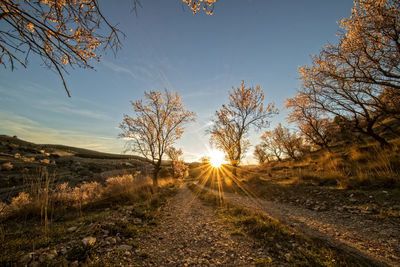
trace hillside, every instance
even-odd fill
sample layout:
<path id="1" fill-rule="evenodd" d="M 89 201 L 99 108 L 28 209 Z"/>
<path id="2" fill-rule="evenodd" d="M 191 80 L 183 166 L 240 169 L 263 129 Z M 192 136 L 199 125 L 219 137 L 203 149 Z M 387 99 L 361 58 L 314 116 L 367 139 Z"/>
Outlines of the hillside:
<path id="1" fill-rule="evenodd" d="M 0 195 L 2 199 L 8 198 L 18 193 L 23 188 L 29 185 L 31 180 L 36 179 L 43 170 L 44 167 L 55 183 L 67 182 L 71 185 L 75 185 L 83 182 L 97 181 L 102 182 L 108 177 L 113 175 L 125 173 L 133 173 L 137 170 L 141 170 L 145 168 L 147 160 L 138 156 L 106 153 L 80 148 L 61 145 L 43 144 L 37 144 L 22 140 L 18 138 L 4 135 L 0 135 Z"/>

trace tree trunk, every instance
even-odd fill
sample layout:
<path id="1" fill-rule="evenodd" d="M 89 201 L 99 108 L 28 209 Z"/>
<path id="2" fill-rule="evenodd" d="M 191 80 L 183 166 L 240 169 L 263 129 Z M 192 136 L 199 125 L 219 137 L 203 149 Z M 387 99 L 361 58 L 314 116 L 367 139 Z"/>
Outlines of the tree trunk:
<path id="1" fill-rule="evenodd" d="M 368 127 L 367 129 L 367 133 L 377 141 L 378 141 L 382 149 L 388 148 L 390 149 L 392 147 L 390 143 L 388 143 L 386 139 L 382 137 L 378 134 L 376 134 L 372 128 L 373 127 Z"/>
<path id="2" fill-rule="evenodd" d="M 157 192 L 158 190 L 158 174 L 160 170 L 160 166 L 156 165 L 153 173 L 153 177 L 152 178 L 154 191 Z"/>
<path id="3" fill-rule="evenodd" d="M 232 163 L 233 170 L 232 171 L 233 177 L 237 177 L 237 171 L 238 165 L 239 164 L 235 163 L 233 165 Z"/>

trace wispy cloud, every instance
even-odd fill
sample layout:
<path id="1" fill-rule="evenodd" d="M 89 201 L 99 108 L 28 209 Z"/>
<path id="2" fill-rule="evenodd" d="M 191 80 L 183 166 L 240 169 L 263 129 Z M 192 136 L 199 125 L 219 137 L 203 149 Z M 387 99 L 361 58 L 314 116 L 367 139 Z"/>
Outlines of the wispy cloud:
<path id="1" fill-rule="evenodd" d="M 149 67 L 144 65 L 135 65 L 127 67 L 128 66 L 123 66 L 107 61 L 103 61 L 102 64 L 113 71 L 118 73 L 127 74 L 131 76 L 135 79 L 139 80 L 156 79 L 157 73 L 156 71 Z"/>
<path id="2" fill-rule="evenodd" d="M 96 110 L 93 110 L 78 108 L 74 105 L 70 103 L 56 100 L 55 99 L 50 101 L 46 100 L 39 100 L 36 106 L 35 107 L 42 110 L 48 111 L 53 113 L 53 112 L 61 114 L 69 114 L 82 116 L 88 118 L 96 119 L 101 120 L 112 120 L 111 116 L 102 113 Z"/>
<path id="3" fill-rule="evenodd" d="M 112 119 L 110 116 L 99 111 L 100 110 L 81 108 L 77 107 L 74 103 L 70 103 L 68 99 L 64 98 L 61 100 L 53 96 L 51 90 L 33 83 L 23 86 L 17 84 L 12 86 L 13 90 L 6 84 L 0 84 L 0 96 L 6 97 L 8 102 L 13 100 L 21 103 L 25 102 L 36 109 L 38 109 L 52 113 L 67 114 L 77 115 L 88 118 L 102 120 L 108 120 Z"/>
<path id="4" fill-rule="evenodd" d="M 107 61 L 103 61 L 102 64 L 107 67 L 111 69 L 113 71 L 119 73 L 123 73 L 127 74 L 131 76 L 135 79 L 139 79 L 139 76 L 130 69 L 115 64 Z"/>
<path id="5" fill-rule="evenodd" d="M 170 81 L 164 71 L 160 70 L 159 70 L 158 74 L 159 74 L 158 76 L 161 82 L 164 86 L 165 87 L 170 90 L 175 90 L 175 89 Z"/>
<path id="6" fill-rule="evenodd" d="M 163 62 L 160 62 L 160 65 L 150 64 L 145 63 L 132 65 L 128 67 L 128 66 L 119 65 L 108 61 L 103 61 L 102 64 L 106 67 L 110 69 L 115 72 L 128 75 L 137 80 L 145 82 L 150 83 L 158 82 L 168 89 L 175 90 L 171 82 L 166 73 L 167 70 L 173 69 L 168 60 L 164 60 Z"/>

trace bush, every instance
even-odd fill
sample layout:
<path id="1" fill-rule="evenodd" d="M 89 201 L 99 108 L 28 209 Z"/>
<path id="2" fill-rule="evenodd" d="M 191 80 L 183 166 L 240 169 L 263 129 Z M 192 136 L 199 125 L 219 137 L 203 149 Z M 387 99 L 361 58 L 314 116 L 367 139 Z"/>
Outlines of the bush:
<path id="1" fill-rule="evenodd" d="M 5 162 L 7 163 L 3 163 L 1 166 L 0 170 L 9 171 L 11 171 L 13 168 L 13 166 L 11 162 Z"/>
<path id="2" fill-rule="evenodd" d="M 24 192 L 20 192 L 18 196 L 13 198 L 9 206 L 9 212 L 19 212 L 22 210 L 28 209 L 32 204 L 32 200 L 29 194 Z"/>

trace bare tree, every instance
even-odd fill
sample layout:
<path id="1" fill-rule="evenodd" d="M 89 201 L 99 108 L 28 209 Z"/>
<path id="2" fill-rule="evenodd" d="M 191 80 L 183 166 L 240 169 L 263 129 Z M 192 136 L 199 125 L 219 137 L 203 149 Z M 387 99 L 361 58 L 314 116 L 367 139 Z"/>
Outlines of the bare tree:
<path id="1" fill-rule="evenodd" d="M 292 109 L 287 118 L 289 120 L 287 121 L 296 123 L 299 129 L 307 140 L 309 142 L 322 148 L 330 149 L 329 146 L 333 139 L 334 131 L 334 127 L 331 120 L 325 115 L 325 112 L 319 109 L 315 108 L 306 96 L 300 93 L 291 98 L 286 100 L 286 108 Z"/>
<path id="2" fill-rule="evenodd" d="M 270 151 L 276 156 L 278 160 L 281 160 L 281 154 L 283 153 L 293 159 L 297 159 L 302 152 L 302 140 L 288 129 L 287 127 L 284 127 L 279 123 L 277 127 L 276 127 L 271 131 L 266 131 L 261 137 L 262 141 L 261 145 Z"/>
<path id="3" fill-rule="evenodd" d="M 282 159 L 283 149 L 281 142 L 278 141 L 275 136 L 273 131 L 265 131 L 261 137 L 261 142 L 260 146 L 265 150 L 272 154 L 279 161 L 283 160 Z"/>
<path id="4" fill-rule="evenodd" d="M 268 161 L 269 161 L 269 156 L 262 145 L 256 145 L 253 154 L 254 156 L 257 160 L 260 165 Z"/>
<path id="5" fill-rule="evenodd" d="M 311 107 L 330 114 L 336 117 L 340 117 L 342 121 L 347 121 L 354 129 L 363 134 L 371 137 L 380 143 L 382 147 L 389 147 L 389 144 L 382 134 L 376 131 L 376 126 L 381 124 L 384 119 L 388 117 L 386 105 L 380 97 L 382 92 L 380 86 L 363 83 L 353 82 L 349 80 L 340 78 L 334 70 L 327 72 L 320 69 L 326 67 L 326 63 L 321 58 L 315 61 L 311 67 L 304 67 L 300 69 L 302 86 L 299 90 L 302 95 L 311 103 Z M 344 71 L 338 67 L 337 72 Z"/>
<path id="6" fill-rule="evenodd" d="M 215 144 L 216 147 L 224 151 L 228 160 L 229 160 L 235 171 L 249 146 L 249 142 L 246 138 L 249 131 L 253 125 L 256 129 L 260 129 L 268 124 L 268 118 L 277 113 L 277 110 L 272 102 L 264 107 L 264 92 L 260 86 L 246 88 L 243 80 L 241 86 L 237 88 L 232 87 L 232 91 L 229 95 L 229 102 L 227 105 L 223 105 L 221 109 L 216 112 L 212 127 L 208 131 L 211 135 L 211 143 Z"/>
<path id="7" fill-rule="evenodd" d="M 136 116 L 132 117 L 125 115 L 120 127 L 123 131 L 120 136 L 127 139 L 130 145 L 131 150 L 142 155 L 151 162 L 154 167 L 153 178 L 153 184 L 156 189 L 158 186 L 158 174 L 161 168 L 162 158 L 167 148 L 171 147 L 182 135 L 184 131 L 184 124 L 194 120 L 196 114 L 185 109 L 178 94 L 165 90 L 164 93 L 155 91 L 145 92 L 145 101 L 139 100 L 131 103 Z"/>

